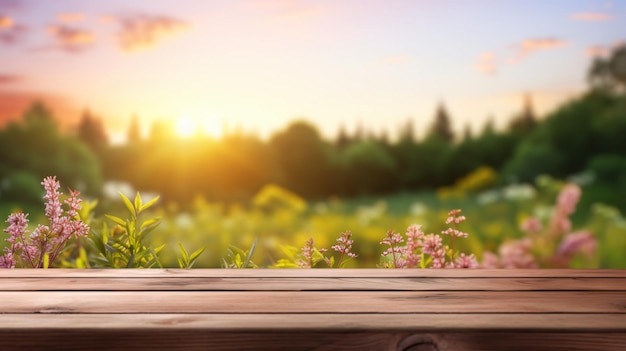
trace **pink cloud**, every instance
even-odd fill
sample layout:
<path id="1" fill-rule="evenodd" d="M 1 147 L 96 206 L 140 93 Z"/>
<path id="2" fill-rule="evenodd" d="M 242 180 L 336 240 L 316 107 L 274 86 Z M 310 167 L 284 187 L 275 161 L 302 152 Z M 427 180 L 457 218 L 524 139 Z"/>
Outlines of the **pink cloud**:
<path id="1" fill-rule="evenodd" d="M 77 52 L 89 46 L 95 41 L 95 37 L 91 32 L 62 25 L 48 27 L 48 32 L 53 35 L 57 42 L 59 48 L 69 52 Z"/>
<path id="2" fill-rule="evenodd" d="M 517 54 L 513 57 L 510 58 L 506 61 L 510 64 L 514 64 L 518 63 L 532 54 L 537 53 L 535 52 L 546 50 L 558 48 L 568 45 L 568 42 L 564 40 L 552 38 L 537 38 L 533 39 L 528 39 L 523 41 L 517 45 Z"/>
<path id="3" fill-rule="evenodd" d="M 21 80 L 23 78 L 20 76 L 16 75 L 4 74 L 0 74 L 0 85 L 5 85 L 15 83 Z"/>
<path id="4" fill-rule="evenodd" d="M 129 52 L 150 48 L 166 38 L 179 33 L 189 28 L 189 24 L 181 20 L 165 16 L 155 15 L 136 15 L 115 18 L 121 27 L 118 37 L 122 50 Z"/>
<path id="5" fill-rule="evenodd" d="M 610 51 L 608 47 L 602 46 L 592 46 L 585 49 L 585 54 L 590 57 L 602 57 L 608 55 L 609 51 Z"/>
<path id="6" fill-rule="evenodd" d="M 7 16 L 0 15 L 0 29 L 13 27 L 13 19 Z"/>
<path id="7" fill-rule="evenodd" d="M 25 33 L 27 31 L 27 27 L 21 24 L 16 23 L 11 17 L 0 15 L 0 43 L 9 44 L 13 44 L 19 41 Z"/>
<path id="8" fill-rule="evenodd" d="M 62 22 L 67 23 L 79 22 L 83 21 L 85 17 L 84 14 L 80 13 L 61 13 L 57 14 L 57 19 Z"/>
<path id="9" fill-rule="evenodd" d="M 613 16 L 610 14 L 598 12 L 584 12 L 580 13 L 576 13 L 571 15 L 572 20 L 580 21 L 593 22 L 598 22 L 609 21 L 613 19 Z"/>
<path id="10" fill-rule="evenodd" d="M 563 40 L 551 38 L 545 38 L 541 39 L 528 39 L 523 41 L 520 46 L 523 51 L 534 51 L 559 47 L 563 46 L 567 44 L 567 42 Z"/>

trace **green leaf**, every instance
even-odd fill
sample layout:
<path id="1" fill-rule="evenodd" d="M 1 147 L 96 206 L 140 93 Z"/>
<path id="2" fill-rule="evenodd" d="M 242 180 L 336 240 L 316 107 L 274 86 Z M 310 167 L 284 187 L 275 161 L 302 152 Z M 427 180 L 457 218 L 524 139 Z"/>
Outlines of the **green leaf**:
<path id="1" fill-rule="evenodd" d="M 154 253 L 157 254 L 166 246 L 166 244 L 162 244 L 162 245 L 154 249 Z"/>
<path id="2" fill-rule="evenodd" d="M 119 193 L 124 203 L 128 210 L 134 218 L 136 215 L 135 210 L 132 203 L 131 202 L 122 192 Z"/>
<path id="3" fill-rule="evenodd" d="M 156 197 L 152 199 L 143 205 L 139 210 L 139 212 L 142 212 L 147 209 L 153 205 L 158 201 L 160 197 L 158 196 L 156 196 Z"/>
<path id="4" fill-rule="evenodd" d="M 140 228 L 142 231 L 146 228 L 153 226 L 155 226 L 156 227 L 159 223 L 161 219 L 161 217 L 156 217 L 145 221 L 141 224 Z"/>
<path id="5" fill-rule="evenodd" d="M 258 241 L 258 237 L 256 237 L 249 251 L 245 262 L 244 263 L 243 268 L 247 268 L 251 260 L 251 257 L 254 252 Z"/>
<path id="6" fill-rule="evenodd" d="M 205 251 L 206 247 L 202 247 L 191 254 L 190 259 L 191 262 L 195 261 L 201 254 Z"/>
<path id="7" fill-rule="evenodd" d="M 132 268 L 135 263 L 135 255 L 131 255 L 129 258 L 129 259 L 126 265 L 126 268 Z"/>
<path id="8" fill-rule="evenodd" d="M 183 259 L 187 264 L 189 261 L 189 257 L 187 252 L 181 242 L 178 243 L 179 247 L 179 250 Z"/>
<path id="9" fill-rule="evenodd" d="M 106 214 L 105 217 L 112 221 L 121 226 L 126 227 L 127 223 L 122 219 L 118 217 L 111 215 Z"/>
<path id="10" fill-rule="evenodd" d="M 142 200 L 139 192 L 137 192 L 134 201 L 134 207 L 135 211 L 139 212 L 139 208 L 140 210 L 142 206 Z"/>

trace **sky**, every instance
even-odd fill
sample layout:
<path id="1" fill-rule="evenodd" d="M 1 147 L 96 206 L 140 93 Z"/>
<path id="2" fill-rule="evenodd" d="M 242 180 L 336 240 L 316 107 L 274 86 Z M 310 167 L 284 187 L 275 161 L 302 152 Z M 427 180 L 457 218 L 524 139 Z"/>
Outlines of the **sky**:
<path id="1" fill-rule="evenodd" d="M 543 115 L 585 90 L 587 69 L 594 57 L 604 55 L 626 39 L 626 1 L 556 0 L 109 0 L 0 0 L 0 124 L 17 119 L 35 98 L 45 101 L 59 118 L 74 125 L 86 109 L 103 119 L 113 141 L 122 141 L 132 116 L 137 116 L 146 133 L 153 120 L 169 121 L 183 134 L 196 126 L 217 137 L 224 129 L 240 128 L 266 138 L 296 118 L 312 121 L 325 137 L 332 138 L 342 126 L 350 133 L 359 126 L 393 136 L 411 119 L 419 136 L 428 129 L 438 105 L 443 103 L 453 120 L 455 130 L 460 131 L 468 125 L 477 132 L 490 117 L 500 127 L 522 109 L 525 93 L 530 96 L 536 114 Z"/>

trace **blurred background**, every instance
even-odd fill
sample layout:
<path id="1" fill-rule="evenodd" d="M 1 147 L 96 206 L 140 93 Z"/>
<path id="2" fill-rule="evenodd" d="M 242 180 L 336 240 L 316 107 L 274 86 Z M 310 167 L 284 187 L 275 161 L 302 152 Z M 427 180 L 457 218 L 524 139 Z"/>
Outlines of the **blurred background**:
<path id="1" fill-rule="evenodd" d="M 156 244 L 182 242 L 191 247 L 208 247 L 196 266 L 217 267 L 230 244 L 247 249 L 258 239 L 254 262 L 272 266 L 285 252 L 284 245 L 300 247 L 312 236 L 319 247 L 330 247 L 341 231 L 352 230 L 359 259 L 349 263 L 355 266 L 375 266 L 382 251 L 378 243 L 389 229 L 403 232 L 410 223 L 423 224 L 426 232 L 445 230 L 446 212 L 461 207 L 468 219 L 463 228 L 471 236 L 461 245 L 481 260 L 484 251 L 496 252 L 502 243 L 525 236 L 519 225 L 532 216 L 547 221 L 559 190 L 567 181 L 580 185 L 583 195 L 572 218 L 573 227 L 592 230 L 599 244 L 594 256 L 572 261 L 572 266 L 626 268 L 626 27 L 626 3 L 618 1 L 364 0 L 100 1 L 60 0 L 56 1 L 0 0 L 0 219 L 21 208 L 35 224 L 43 213 L 41 179 L 55 174 L 63 185 L 80 190 L 85 198 L 98 201 L 93 227 L 98 228 L 106 213 L 123 213 L 118 191 L 132 197 L 138 190 L 145 200 L 161 196 L 153 215 L 162 216 L 162 222 L 150 239 Z M 173 253 L 164 253 L 165 260 L 175 260 Z"/>

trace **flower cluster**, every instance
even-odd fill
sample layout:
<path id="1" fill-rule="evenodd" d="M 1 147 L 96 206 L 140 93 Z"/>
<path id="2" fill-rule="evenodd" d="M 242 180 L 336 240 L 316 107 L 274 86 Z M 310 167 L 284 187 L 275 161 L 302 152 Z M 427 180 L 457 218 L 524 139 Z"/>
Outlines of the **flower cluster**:
<path id="1" fill-rule="evenodd" d="M 465 216 L 458 216 L 461 212 L 460 208 L 449 212 L 448 214 L 449 216 L 446 221 L 446 224 L 453 224 L 453 227 L 449 228 L 446 230 L 442 231 L 442 235 L 449 235 L 452 237 L 460 237 L 467 238 L 469 234 L 457 230 L 457 225 L 466 220 Z"/>
<path id="2" fill-rule="evenodd" d="M 9 227 L 3 230 L 11 236 L 6 239 L 11 245 L 5 249 L 5 255 L 0 258 L 0 267 L 9 268 L 15 267 L 18 262 L 17 257 L 19 252 L 19 258 L 24 266 L 35 268 L 42 268 L 52 264 L 67 242 L 71 237 L 88 236 L 89 228 L 78 216 L 82 200 L 78 197 L 80 192 L 69 189 L 70 196 L 64 202 L 68 208 L 66 214 L 59 197 L 63 194 L 58 191 L 60 184 L 55 177 L 47 177 L 41 182 L 47 194 L 43 197 L 46 201 L 45 208 L 45 215 L 49 221 L 49 225 L 38 225 L 34 231 L 28 236 L 28 225 L 27 214 L 17 212 L 10 215 L 7 220 Z"/>
<path id="3" fill-rule="evenodd" d="M 318 262 L 323 261 L 331 268 L 335 267 L 340 268 L 348 261 L 345 259 L 347 255 L 348 259 L 357 257 L 357 255 L 352 252 L 352 246 L 354 242 L 351 238 L 352 234 L 349 230 L 340 234 L 340 237 L 336 240 L 336 244 L 331 247 L 334 251 L 340 254 L 339 259 L 335 266 L 335 257 L 331 256 L 326 256 L 324 255 L 328 250 L 324 248 L 316 248 L 314 244 L 313 238 L 310 238 L 301 249 L 301 252 L 299 256 L 296 260 L 297 266 L 301 268 L 313 268 Z"/>
<path id="4" fill-rule="evenodd" d="M 340 237 L 336 240 L 337 244 L 331 247 L 335 251 L 340 253 L 340 257 L 336 267 L 341 267 L 343 262 L 344 256 L 346 255 L 350 258 L 354 258 L 358 256 L 355 253 L 351 252 L 354 241 L 351 238 L 352 234 L 349 230 L 340 234 Z M 331 267 L 332 265 L 329 260 L 327 262 Z"/>
<path id="5" fill-rule="evenodd" d="M 545 228 L 537 217 L 529 217 L 521 225 L 521 229 L 528 234 L 526 238 L 504 243 L 499 249 L 498 254 L 484 252 L 482 267 L 489 268 L 525 268 L 548 267 L 568 267 L 572 259 L 581 254 L 590 258 L 595 251 L 597 244 L 595 237 L 590 231 L 582 231 L 571 233 L 572 226 L 569 216 L 575 212 L 576 206 L 581 196 L 581 190 L 579 186 L 574 184 L 566 184 L 560 192 L 548 224 Z"/>
<path id="6" fill-rule="evenodd" d="M 404 242 L 404 240 L 400 234 L 396 233 L 392 230 L 388 230 L 386 237 L 379 243 L 382 245 L 388 245 L 389 247 L 386 251 L 382 253 L 383 258 L 385 256 L 392 255 L 394 267 L 400 268 L 405 266 L 405 261 L 402 257 L 405 251 L 405 248 L 400 246 L 400 243 Z"/>
<path id="7" fill-rule="evenodd" d="M 315 246 L 313 238 L 306 241 L 305 246 L 301 248 L 301 254 L 297 261 L 298 267 L 301 268 L 312 268 L 320 261 L 326 258 L 322 255 L 328 250 L 324 248 L 317 249 Z"/>
<path id="8" fill-rule="evenodd" d="M 473 254 L 468 256 L 462 253 L 458 257 L 454 250 L 454 240 L 457 236 L 466 238 L 468 234 L 458 230 L 457 225 L 464 221 L 465 217 L 460 214 L 462 210 L 453 210 L 448 213 L 446 224 L 453 224 L 452 228 L 442 231 L 441 235 L 449 235 L 451 238 L 451 246 L 443 245 L 443 239 L 440 235 L 432 234 L 425 235 L 422 229 L 421 225 L 414 224 L 408 227 L 406 233 L 406 244 L 402 246 L 401 243 L 405 242 L 404 238 L 399 234 L 391 230 L 387 234 L 380 244 L 390 246 L 380 255 L 383 257 L 391 256 L 392 262 L 382 264 L 384 267 L 403 268 L 413 268 L 417 267 L 426 268 L 474 268 L 478 266 L 475 256 Z"/>

